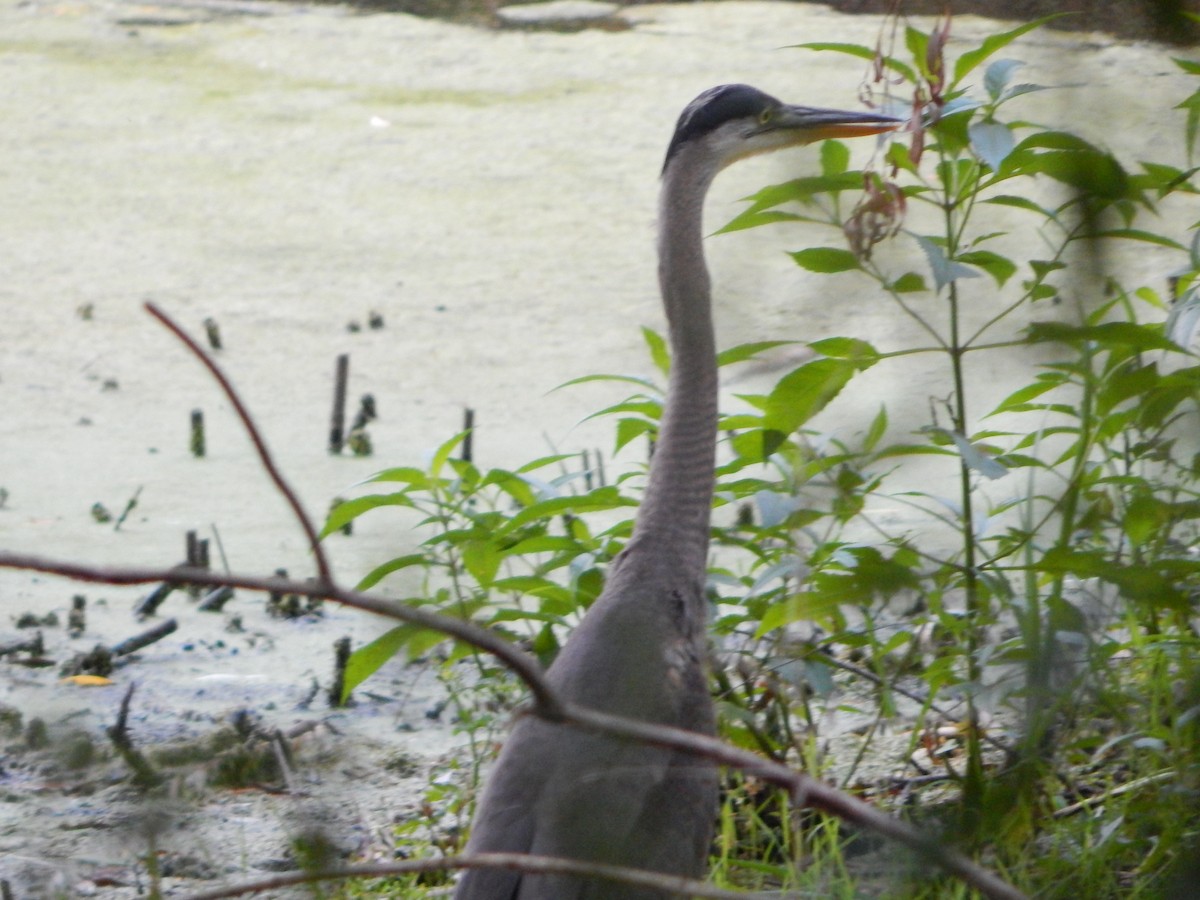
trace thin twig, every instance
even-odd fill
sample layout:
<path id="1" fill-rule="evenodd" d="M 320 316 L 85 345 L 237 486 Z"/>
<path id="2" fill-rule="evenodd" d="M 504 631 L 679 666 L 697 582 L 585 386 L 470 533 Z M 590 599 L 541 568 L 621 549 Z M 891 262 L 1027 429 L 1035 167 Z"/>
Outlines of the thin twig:
<path id="1" fill-rule="evenodd" d="M 318 533 L 305 512 L 298 498 L 276 466 L 261 434 L 233 386 L 221 369 L 206 351 L 163 311 L 155 303 L 147 302 L 145 308 L 181 341 L 206 368 L 218 383 L 233 407 L 251 440 L 262 464 L 272 482 L 291 508 L 307 539 L 314 558 L 320 582 L 333 587 L 334 583 L 328 561 L 320 544 Z"/>
<path id="2" fill-rule="evenodd" d="M 325 881 L 352 878 L 378 878 L 456 869 L 485 868 L 507 868 L 527 873 L 587 876 L 687 897 L 708 898 L 712 900 L 739 900 L 799 897 L 799 894 L 788 892 L 751 893 L 725 890 L 697 880 L 598 863 L 513 853 L 482 853 L 372 865 L 365 865 L 285 874 L 225 888 L 220 888 L 186 896 L 183 900 L 218 900 L 257 892 Z"/>
<path id="3" fill-rule="evenodd" d="M 485 651 L 498 659 L 527 685 L 541 714 L 552 721 L 559 718 L 560 703 L 545 681 L 541 667 L 535 660 L 498 634 L 461 619 L 312 581 L 293 581 L 286 578 L 247 576 L 183 567 L 160 569 L 140 567 L 104 567 L 0 550 L 0 568 L 14 568 L 60 575 L 77 581 L 123 585 L 153 583 L 167 579 L 213 587 L 226 586 L 254 591 L 288 593 L 334 601 L 349 607 L 438 631 Z"/>

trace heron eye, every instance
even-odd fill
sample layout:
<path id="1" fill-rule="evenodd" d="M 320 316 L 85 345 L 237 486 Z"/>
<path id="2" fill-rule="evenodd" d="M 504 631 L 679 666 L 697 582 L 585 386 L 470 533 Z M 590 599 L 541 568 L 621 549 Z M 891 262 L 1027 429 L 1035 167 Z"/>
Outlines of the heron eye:
<path id="1" fill-rule="evenodd" d="M 759 125 L 765 125 L 769 124 L 773 116 L 773 112 L 769 107 L 760 112 L 758 119 Z"/>

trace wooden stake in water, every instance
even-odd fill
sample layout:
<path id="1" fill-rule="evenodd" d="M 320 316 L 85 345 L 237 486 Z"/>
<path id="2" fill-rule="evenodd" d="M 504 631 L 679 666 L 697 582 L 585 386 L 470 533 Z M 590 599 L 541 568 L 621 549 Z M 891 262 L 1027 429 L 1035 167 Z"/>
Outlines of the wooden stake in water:
<path id="1" fill-rule="evenodd" d="M 213 350 L 222 350 L 222 345 L 218 325 L 215 319 L 208 317 L 203 322 L 209 344 Z"/>
<path id="2" fill-rule="evenodd" d="M 346 697 L 344 702 L 342 697 L 345 681 L 346 668 L 351 654 L 351 641 L 349 637 L 343 637 L 334 642 L 335 664 L 335 669 L 333 681 L 329 690 L 328 699 L 331 708 L 341 708 L 349 705 L 349 697 Z"/>
<path id="3" fill-rule="evenodd" d="M 191 413 L 191 429 L 190 448 L 192 455 L 198 458 L 203 458 L 206 454 L 206 449 L 204 423 L 202 410 L 198 409 L 194 409 Z"/>
<path id="4" fill-rule="evenodd" d="M 462 460 L 469 463 L 473 461 L 473 441 L 474 419 L 474 410 L 470 408 L 466 408 L 464 412 L 464 420 L 463 429 L 466 433 L 462 445 Z"/>
<path id="5" fill-rule="evenodd" d="M 344 441 L 345 417 L 345 404 L 348 376 L 349 358 L 348 354 L 340 354 L 336 361 L 334 402 L 331 420 L 329 443 L 329 453 L 338 455 L 342 449 Z"/>

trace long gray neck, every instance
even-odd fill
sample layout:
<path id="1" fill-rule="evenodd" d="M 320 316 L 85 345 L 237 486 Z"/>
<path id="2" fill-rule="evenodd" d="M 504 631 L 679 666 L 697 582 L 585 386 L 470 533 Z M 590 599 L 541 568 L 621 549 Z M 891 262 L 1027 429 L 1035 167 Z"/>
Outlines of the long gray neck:
<path id="1" fill-rule="evenodd" d="M 666 405 L 650 469 L 648 484 L 636 521 L 634 537 L 654 535 L 656 551 L 691 573 L 702 577 L 707 559 L 714 473 L 718 399 L 718 387 L 711 305 L 711 287 L 703 250 L 702 212 L 705 197 L 718 168 L 702 147 L 694 146 L 678 149 L 663 174 L 659 206 L 659 282 L 665 308 L 672 360 Z"/>

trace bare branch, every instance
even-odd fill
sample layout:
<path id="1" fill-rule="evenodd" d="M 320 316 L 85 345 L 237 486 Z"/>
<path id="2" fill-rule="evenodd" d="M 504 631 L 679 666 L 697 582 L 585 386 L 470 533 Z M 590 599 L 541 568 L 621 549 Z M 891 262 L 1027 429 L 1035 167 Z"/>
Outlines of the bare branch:
<path id="1" fill-rule="evenodd" d="M 171 578 L 180 582 L 214 587 L 227 586 L 265 592 L 277 591 L 330 600 L 353 608 L 438 631 L 485 651 L 498 659 L 529 687 L 540 715 L 552 721 L 561 720 L 561 704 L 545 682 L 542 668 L 536 661 L 500 635 L 463 620 L 390 601 L 370 595 L 315 582 L 300 582 L 277 577 L 244 576 L 178 566 L 167 569 L 136 567 L 103 567 L 0 550 L 0 568 L 15 568 L 60 575 L 78 581 L 124 585 L 151 583 Z"/>
<path id="2" fill-rule="evenodd" d="M 995 900 L 1024 900 L 1024 895 L 979 865 L 903 821 L 888 815 L 852 796 L 783 765 L 705 735 L 603 713 L 563 703 L 550 688 L 538 663 L 501 636 L 465 621 L 359 593 L 313 583 L 293 582 L 285 579 L 227 575 L 205 570 L 182 568 L 163 569 L 98 567 L 0 551 L 0 568 L 20 568 L 61 575 L 83 581 L 123 584 L 155 583 L 169 577 L 195 584 L 238 587 L 250 590 L 281 591 L 331 600 L 354 608 L 436 630 L 492 654 L 524 681 L 534 696 L 533 713 L 548 721 L 558 722 L 687 752 L 739 769 L 787 790 L 797 805 L 812 806 L 898 841 Z M 433 868 L 450 865 L 446 859 L 429 862 Z"/>
<path id="3" fill-rule="evenodd" d="M 307 539 L 314 558 L 320 582 L 334 587 L 331 569 L 320 543 L 318 533 L 304 510 L 297 496 L 278 469 L 263 438 L 249 413 L 232 384 L 209 354 L 172 319 L 154 303 L 146 302 L 145 308 L 181 341 L 206 368 L 218 383 L 235 410 L 254 446 L 262 464 L 272 482 L 290 506 Z"/>

